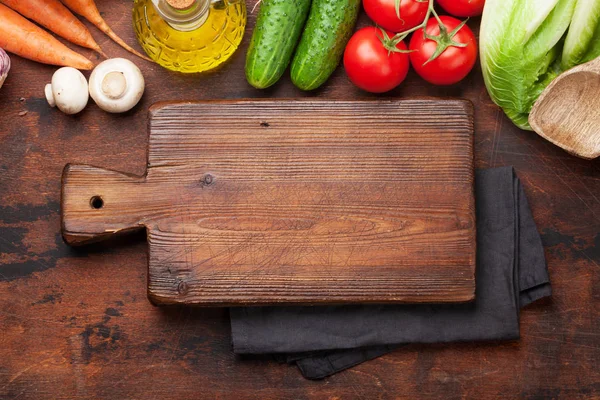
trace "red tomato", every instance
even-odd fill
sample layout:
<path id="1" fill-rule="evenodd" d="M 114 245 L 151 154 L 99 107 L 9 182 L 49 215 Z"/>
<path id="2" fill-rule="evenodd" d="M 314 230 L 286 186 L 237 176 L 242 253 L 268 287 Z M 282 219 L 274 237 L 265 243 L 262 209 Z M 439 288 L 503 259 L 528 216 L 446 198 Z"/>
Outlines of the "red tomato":
<path id="1" fill-rule="evenodd" d="M 409 69 L 409 60 L 408 53 L 401 53 L 388 50 L 384 45 L 383 34 L 380 28 L 373 27 L 365 27 L 355 33 L 347 44 L 344 55 L 344 67 L 349 78 L 358 88 L 374 93 L 381 93 L 389 91 L 395 88 L 405 79 Z M 406 45 L 401 40 L 395 47 L 400 50 L 407 50 Z M 393 37 L 392 33 L 387 32 L 388 38 Z M 389 41 L 388 46 L 393 46 Z"/>
<path id="2" fill-rule="evenodd" d="M 395 0 L 363 0 L 363 6 L 368 16 L 378 25 L 389 31 L 395 32 L 399 32 L 407 30 L 417 26 L 423 22 L 428 9 L 428 3 L 415 0 L 402 0 L 400 4 L 400 18 L 398 18 L 396 11 Z"/>
<path id="3" fill-rule="evenodd" d="M 482 14 L 485 4 L 485 0 L 437 0 L 440 6 L 448 13 L 458 17 L 467 17 L 478 16 Z"/>
<path id="4" fill-rule="evenodd" d="M 464 25 L 454 36 L 450 38 L 454 42 L 466 44 L 466 47 L 449 46 L 434 60 L 427 62 L 437 49 L 438 44 L 435 40 L 424 38 L 423 29 L 416 30 L 411 39 L 409 47 L 411 51 L 410 56 L 411 63 L 418 74 L 428 82 L 438 85 L 450 85 L 461 81 L 472 70 L 477 58 L 477 44 L 474 34 L 468 26 Z M 447 31 L 447 36 L 462 23 L 459 20 L 448 16 L 441 16 L 440 18 Z M 431 18 L 427 23 L 426 32 L 432 36 L 440 36 L 440 26 L 435 18 Z"/>

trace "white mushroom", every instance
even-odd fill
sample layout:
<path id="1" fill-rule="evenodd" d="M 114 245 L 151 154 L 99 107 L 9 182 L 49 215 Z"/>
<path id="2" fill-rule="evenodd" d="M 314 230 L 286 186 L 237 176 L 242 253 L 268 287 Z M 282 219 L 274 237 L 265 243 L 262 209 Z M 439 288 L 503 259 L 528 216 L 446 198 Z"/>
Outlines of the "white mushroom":
<path id="1" fill-rule="evenodd" d="M 7 76 L 10 69 L 11 65 L 10 59 L 6 52 L 1 48 L 0 49 L 0 86 L 1 88 Z"/>
<path id="2" fill-rule="evenodd" d="M 86 79 L 81 72 L 74 68 L 70 67 L 64 67 L 57 70 L 53 75 L 51 83 L 45 86 L 45 92 L 46 98 L 51 107 L 57 107 L 66 114 L 75 114 L 84 109 L 87 104 L 89 98 L 88 89 L 88 85 Z"/>
<path id="3" fill-rule="evenodd" d="M 143 76 L 139 68 L 129 60 L 121 58 L 113 58 L 105 61 L 99 64 L 93 71 L 90 77 L 89 86 L 89 93 L 92 98 L 100 108 L 108 112 L 115 113 L 126 112 L 135 106 L 141 98 L 144 92 L 145 84 Z"/>

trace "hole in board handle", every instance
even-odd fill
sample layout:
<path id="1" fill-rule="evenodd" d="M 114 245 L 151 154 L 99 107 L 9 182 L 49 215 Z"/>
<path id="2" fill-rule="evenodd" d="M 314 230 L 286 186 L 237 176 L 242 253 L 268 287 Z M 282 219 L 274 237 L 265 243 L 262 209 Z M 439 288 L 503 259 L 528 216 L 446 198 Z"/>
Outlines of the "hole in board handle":
<path id="1" fill-rule="evenodd" d="M 101 196 L 92 196 L 90 200 L 90 204 L 93 209 L 100 209 L 103 207 L 104 203 L 104 202 Z"/>

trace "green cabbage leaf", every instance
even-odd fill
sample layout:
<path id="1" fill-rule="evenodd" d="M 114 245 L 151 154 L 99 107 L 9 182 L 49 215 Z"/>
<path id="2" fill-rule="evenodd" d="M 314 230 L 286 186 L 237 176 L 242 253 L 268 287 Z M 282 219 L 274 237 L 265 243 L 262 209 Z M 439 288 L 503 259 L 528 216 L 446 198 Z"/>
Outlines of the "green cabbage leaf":
<path id="1" fill-rule="evenodd" d="M 528 122 L 529 113 L 533 105 L 546 86 L 561 73 L 570 68 L 600 56 L 600 0 L 486 0 L 480 31 L 480 43 L 481 65 L 486 86 L 493 101 L 500 106 L 510 119 L 522 129 L 531 129 Z"/>

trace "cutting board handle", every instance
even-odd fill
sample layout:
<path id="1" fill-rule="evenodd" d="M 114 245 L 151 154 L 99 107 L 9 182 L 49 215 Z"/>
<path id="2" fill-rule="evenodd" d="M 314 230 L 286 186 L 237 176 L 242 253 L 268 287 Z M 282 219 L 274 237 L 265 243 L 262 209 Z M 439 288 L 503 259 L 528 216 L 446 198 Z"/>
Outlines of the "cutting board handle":
<path id="1" fill-rule="evenodd" d="M 63 237 L 68 244 L 77 245 L 101 240 L 120 232 L 144 228 L 142 223 L 147 194 L 145 190 L 145 177 L 134 176 L 86 165 L 75 165 L 67 164 L 64 169 L 62 178 L 61 215 Z"/>

